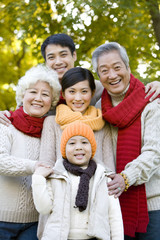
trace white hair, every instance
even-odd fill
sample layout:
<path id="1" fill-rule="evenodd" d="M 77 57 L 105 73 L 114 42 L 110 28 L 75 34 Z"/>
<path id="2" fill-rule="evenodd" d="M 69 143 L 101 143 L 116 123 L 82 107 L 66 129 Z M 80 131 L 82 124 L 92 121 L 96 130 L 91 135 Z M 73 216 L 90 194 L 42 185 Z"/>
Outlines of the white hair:
<path id="1" fill-rule="evenodd" d="M 23 99 L 25 92 L 30 86 L 30 85 L 35 84 L 39 81 L 47 82 L 50 86 L 52 90 L 52 98 L 53 96 L 51 107 L 52 108 L 58 104 L 60 94 L 61 86 L 59 82 L 58 76 L 56 72 L 54 70 L 43 64 L 38 64 L 38 65 L 33 67 L 26 72 L 24 76 L 19 79 L 16 91 L 16 97 L 17 107 L 19 107 L 23 105 Z"/>
<path id="2" fill-rule="evenodd" d="M 92 55 L 92 62 L 93 68 L 97 73 L 98 75 L 98 61 L 99 57 L 105 54 L 107 54 L 114 51 L 117 51 L 119 54 L 127 69 L 129 68 L 129 59 L 125 48 L 118 43 L 116 42 L 108 42 L 110 43 L 106 43 L 101 45 L 95 49 Z"/>

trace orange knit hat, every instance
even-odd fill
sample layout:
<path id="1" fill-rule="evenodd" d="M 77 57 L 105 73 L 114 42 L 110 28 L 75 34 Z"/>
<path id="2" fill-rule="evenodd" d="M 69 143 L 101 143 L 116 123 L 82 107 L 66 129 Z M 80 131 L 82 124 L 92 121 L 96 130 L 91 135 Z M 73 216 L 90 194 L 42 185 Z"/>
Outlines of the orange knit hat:
<path id="1" fill-rule="evenodd" d="M 76 121 L 70 124 L 63 130 L 61 138 L 61 153 L 63 158 L 66 158 L 66 145 L 69 139 L 73 137 L 74 136 L 82 136 L 88 139 L 91 145 L 92 150 L 92 154 L 91 158 L 93 158 L 95 154 L 97 145 L 96 142 L 95 138 L 94 133 L 90 126 L 80 121 Z"/>

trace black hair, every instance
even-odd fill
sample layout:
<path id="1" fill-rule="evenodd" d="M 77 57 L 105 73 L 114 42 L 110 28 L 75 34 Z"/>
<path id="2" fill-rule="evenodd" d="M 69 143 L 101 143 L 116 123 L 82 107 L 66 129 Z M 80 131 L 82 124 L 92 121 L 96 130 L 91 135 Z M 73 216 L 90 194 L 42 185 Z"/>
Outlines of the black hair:
<path id="1" fill-rule="evenodd" d="M 96 87 L 95 85 L 95 81 L 93 76 L 90 70 L 89 70 L 85 68 L 79 67 L 75 67 L 70 69 L 63 75 L 61 83 L 62 88 L 62 92 L 63 92 L 68 88 L 74 85 L 79 82 L 83 81 L 88 80 L 90 88 L 93 94 L 93 91 L 94 93 Z"/>
<path id="2" fill-rule="evenodd" d="M 41 48 L 41 52 L 44 59 L 46 60 L 45 51 L 46 47 L 50 44 L 60 45 L 60 46 L 64 47 L 68 47 L 70 50 L 73 57 L 73 54 L 75 50 L 75 45 L 72 38 L 68 35 L 63 33 L 60 33 L 58 34 L 51 35 L 42 43 Z"/>

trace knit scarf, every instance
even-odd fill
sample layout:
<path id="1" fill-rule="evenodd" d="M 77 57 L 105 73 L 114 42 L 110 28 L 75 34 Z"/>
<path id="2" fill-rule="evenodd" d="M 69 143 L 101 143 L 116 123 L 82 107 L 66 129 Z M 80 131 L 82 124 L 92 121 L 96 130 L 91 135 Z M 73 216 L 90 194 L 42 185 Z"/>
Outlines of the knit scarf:
<path id="1" fill-rule="evenodd" d="M 70 163 L 67 159 L 64 159 L 63 163 L 66 170 L 73 174 L 77 176 L 80 176 L 80 182 L 78 188 L 77 194 L 76 197 L 75 204 L 79 209 L 80 212 L 84 211 L 87 208 L 89 191 L 89 182 L 91 178 L 94 174 L 96 170 L 97 166 L 95 162 L 96 161 L 90 160 L 88 167 L 85 169 L 83 169 L 80 167 Z"/>
<path id="2" fill-rule="evenodd" d="M 39 138 L 41 137 L 42 128 L 43 126 L 43 122 L 45 118 L 46 117 L 40 118 L 36 117 L 32 117 L 25 113 L 24 114 L 23 107 L 21 107 L 14 111 L 15 112 L 10 111 L 11 115 L 9 118 L 8 116 L 8 118 L 14 126 L 15 128 L 28 135 L 31 136 Z"/>
<path id="3" fill-rule="evenodd" d="M 97 109 L 93 106 L 89 106 L 84 114 L 83 114 L 80 112 L 73 112 L 71 108 L 64 104 L 61 104 L 56 107 L 56 115 L 55 119 L 56 123 L 60 125 L 61 129 L 63 129 L 68 125 L 73 122 L 77 120 L 80 120 L 85 123 L 89 125 L 92 129 L 94 131 L 102 129 L 105 123 L 105 122 L 102 117 L 102 113 L 100 109 Z"/>
<path id="4" fill-rule="evenodd" d="M 131 75 L 129 88 L 122 102 L 115 107 L 113 107 L 111 102 L 111 98 L 106 90 L 103 91 L 102 96 L 102 111 L 104 119 L 113 125 L 113 126 L 118 127 L 117 152 L 117 173 L 121 172 L 125 168 L 126 164 L 137 158 L 141 153 L 141 114 L 144 108 L 149 101 L 150 96 L 145 99 L 145 95 L 144 86 L 141 82 L 132 75 Z M 136 232 L 145 232 L 149 221 L 147 207 L 147 202 L 146 197 L 145 186 L 143 183 L 142 185 L 129 187 L 128 191 L 123 193 L 120 197 L 120 201 L 123 218 L 124 226 L 124 230 L 125 234 L 134 237 Z"/>

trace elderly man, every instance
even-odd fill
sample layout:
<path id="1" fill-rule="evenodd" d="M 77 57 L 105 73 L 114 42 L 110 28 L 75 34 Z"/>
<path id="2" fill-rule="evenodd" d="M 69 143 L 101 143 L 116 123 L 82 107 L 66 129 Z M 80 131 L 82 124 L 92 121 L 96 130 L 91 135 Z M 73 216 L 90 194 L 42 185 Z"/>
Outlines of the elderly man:
<path id="1" fill-rule="evenodd" d="M 93 68 L 97 73 L 104 88 L 101 99 L 101 105 L 104 119 L 110 123 L 116 164 L 117 173 L 110 176 L 112 180 L 108 185 L 110 195 L 114 195 L 116 198 L 120 196 L 120 200 L 124 224 L 125 236 L 125 240 L 129 240 L 133 239 L 140 240 L 160 240 L 160 229 L 159 225 L 160 219 L 160 136 L 160 106 L 157 99 L 150 103 L 149 97 L 145 98 L 145 88 L 143 84 L 131 74 L 128 57 L 125 48 L 115 42 L 100 45 L 93 53 L 92 60 Z"/>

